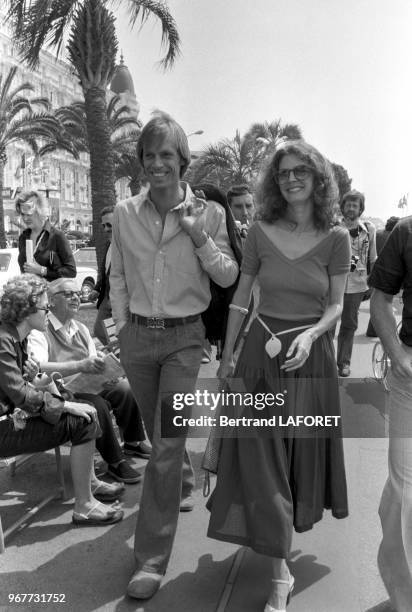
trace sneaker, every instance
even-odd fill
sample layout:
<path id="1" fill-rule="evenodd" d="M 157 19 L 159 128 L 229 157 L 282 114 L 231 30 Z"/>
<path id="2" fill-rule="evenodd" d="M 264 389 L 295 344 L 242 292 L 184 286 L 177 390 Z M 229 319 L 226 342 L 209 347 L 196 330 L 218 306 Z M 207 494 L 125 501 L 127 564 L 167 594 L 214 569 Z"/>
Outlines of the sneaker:
<path id="1" fill-rule="evenodd" d="M 140 457 L 144 459 L 149 459 L 152 449 L 150 443 L 143 441 L 135 445 L 129 444 L 125 442 L 123 447 L 125 455 L 131 455 Z"/>
<path id="2" fill-rule="evenodd" d="M 107 473 L 113 478 L 118 481 L 127 484 L 134 484 L 140 481 L 142 477 L 141 473 L 140 473 L 133 468 L 124 460 L 119 463 L 117 467 L 110 465 L 108 467 Z"/>
<path id="3" fill-rule="evenodd" d="M 351 372 L 350 369 L 349 365 L 345 365 L 343 366 L 338 368 L 338 373 L 340 377 L 349 377 Z"/>

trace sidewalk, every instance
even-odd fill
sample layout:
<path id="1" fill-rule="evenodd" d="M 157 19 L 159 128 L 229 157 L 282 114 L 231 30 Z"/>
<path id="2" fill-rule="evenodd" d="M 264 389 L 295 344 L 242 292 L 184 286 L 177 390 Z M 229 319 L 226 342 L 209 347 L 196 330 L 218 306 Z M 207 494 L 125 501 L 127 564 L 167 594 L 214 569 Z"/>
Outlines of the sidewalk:
<path id="1" fill-rule="evenodd" d="M 122 501 L 126 518 L 118 525 L 94 528 L 74 528 L 71 524 L 72 503 L 56 500 L 40 512 L 32 523 L 6 543 L 6 553 L 0 556 L 0 612 L 18 609 L 45 610 L 140 612 L 262 612 L 270 586 L 270 560 L 249 550 L 206 538 L 208 515 L 202 493 L 203 477 L 200 465 L 205 439 L 190 439 L 188 443 L 197 476 L 197 486 L 194 494 L 196 506 L 193 512 L 181 514 L 175 544 L 167 574 L 160 590 L 152 600 L 141 602 L 127 598 L 125 592 L 129 578 L 134 569 L 133 538 L 141 484 L 128 486 Z M 287 612 L 389 612 L 389 608 L 379 605 L 387 599 L 376 565 L 376 555 L 380 537 L 380 528 L 377 512 L 380 494 L 387 474 L 386 438 L 374 439 L 345 439 L 345 448 L 350 510 L 350 517 L 337 522 L 325 511 L 325 518 L 308 533 L 294 535 L 290 567 L 296 579 L 296 587 Z M 32 503 L 52 487 L 55 479 L 53 453 L 41 455 L 20 471 L 12 483 L 6 470 L 0 470 L 0 501 L 2 519 L 5 527 L 16 519 L 22 503 Z M 66 595 L 66 604 L 8 604 L 8 593 L 61 593 Z M 372 344 L 362 340 L 357 347 L 358 354 L 357 376 L 370 375 L 370 355 Z M 215 364 L 202 367 L 202 376 L 213 376 Z M 69 483 L 69 462 L 65 455 L 64 468 Z M 343 387 L 345 404 L 353 400 Z M 144 460 L 135 460 L 135 466 L 145 466 Z M 379 413 L 375 411 L 373 418 L 380 419 Z"/>

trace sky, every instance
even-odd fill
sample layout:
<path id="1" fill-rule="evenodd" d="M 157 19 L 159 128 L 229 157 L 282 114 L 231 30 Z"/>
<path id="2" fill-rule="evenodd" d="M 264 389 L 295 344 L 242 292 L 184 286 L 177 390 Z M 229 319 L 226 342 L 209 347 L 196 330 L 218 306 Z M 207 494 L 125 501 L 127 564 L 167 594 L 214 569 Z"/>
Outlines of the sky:
<path id="1" fill-rule="evenodd" d="M 331 160 L 344 166 L 353 180 L 352 186 L 366 194 L 366 216 L 386 217 L 405 214 L 396 207 L 400 198 L 408 192 L 410 201 L 408 213 L 412 215 L 412 180 L 411 163 L 412 121 L 411 103 L 412 83 L 412 0 L 240 0 L 169 0 L 168 6 L 177 24 L 182 43 L 182 52 L 171 70 L 164 72 L 157 65 L 162 56 L 160 26 L 153 17 L 141 28 L 129 29 L 127 15 L 119 8 L 115 9 L 119 44 L 133 79 L 143 122 L 147 121 L 155 108 L 167 111 L 182 125 L 187 133 L 203 130 L 205 134 L 190 136 L 191 149 L 197 150 L 220 139 L 233 137 L 238 129 L 242 135 L 252 123 L 280 119 L 285 123 L 298 123 L 306 139 Z"/>

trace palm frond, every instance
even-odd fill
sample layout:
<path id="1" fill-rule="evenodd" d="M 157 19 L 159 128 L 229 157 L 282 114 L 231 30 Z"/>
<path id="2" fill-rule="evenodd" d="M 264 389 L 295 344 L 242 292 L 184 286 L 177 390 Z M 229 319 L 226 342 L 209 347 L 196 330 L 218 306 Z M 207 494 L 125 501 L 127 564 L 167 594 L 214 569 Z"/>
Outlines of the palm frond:
<path id="1" fill-rule="evenodd" d="M 166 54 L 159 64 L 165 69 L 170 68 L 180 54 L 180 38 L 176 23 L 165 3 L 157 0 L 127 0 L 129 6 L 130 18 L 130 24 L 132 28 L 139 19 L 142 27 L 145 24 L 149 17 L 153 15 L 160 21 L 162 29 L 161 45 L 167 48 Z"/>

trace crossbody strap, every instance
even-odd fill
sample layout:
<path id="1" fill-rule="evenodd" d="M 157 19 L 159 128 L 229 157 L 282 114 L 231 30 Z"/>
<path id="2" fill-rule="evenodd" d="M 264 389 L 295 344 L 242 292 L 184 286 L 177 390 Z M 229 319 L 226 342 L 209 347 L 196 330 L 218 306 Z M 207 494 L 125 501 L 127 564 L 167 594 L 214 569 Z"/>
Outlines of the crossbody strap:
<path id="1" fill-rule="evenodd" d="M 265 329 L 271 336 L 277 336 L 288 333 L 305 329 L 312 327 L 312 325 L 305 325 L 292 328 L 275 333 L 273 333 L 270 329 L 260 317 L 258 314 L 257 317 L 256 317 L 261 324 Z"/>

